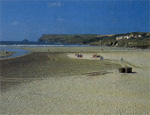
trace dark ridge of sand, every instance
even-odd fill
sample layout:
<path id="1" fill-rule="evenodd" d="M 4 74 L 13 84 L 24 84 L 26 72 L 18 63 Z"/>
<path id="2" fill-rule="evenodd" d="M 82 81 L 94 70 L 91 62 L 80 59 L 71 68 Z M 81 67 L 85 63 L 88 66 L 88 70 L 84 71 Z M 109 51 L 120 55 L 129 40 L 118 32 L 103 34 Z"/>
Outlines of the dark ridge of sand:
<path id="1" fill-rule="evenodd" d="M 66 53 L 59 53 L 41 52 L 34 52 L 34 53 L 20 57 L 9 59 L 4 60 L 0 60 L 0 66 L 1 86 L 1 90 L 4 91 L 14 86 L 19 86 L 17 85 L 23 82 L 29 82 L 29 81 L 45 79 L 51 77 L 59 77 L 77 75 L 81 75 L 88 72 L 99 72 L 102 70 L 107 70 L 117 68 L 121 65 L 117 64 L 115 64 L 110 62 L 104 61 L 104 63 L 100 64 L 98 60 L 79 60 L 68 58 Z"/>

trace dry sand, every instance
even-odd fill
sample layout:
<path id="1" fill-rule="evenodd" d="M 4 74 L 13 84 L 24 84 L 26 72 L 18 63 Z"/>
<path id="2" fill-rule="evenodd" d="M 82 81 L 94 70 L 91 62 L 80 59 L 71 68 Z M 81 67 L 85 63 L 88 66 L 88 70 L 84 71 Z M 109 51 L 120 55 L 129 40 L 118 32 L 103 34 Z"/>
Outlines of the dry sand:
<path id="1" fill-rule="evenodd" d="M 14 87 L 9 91 L 1 93 L 1 115 L 6 115 L 10 114 L 15 115 L 49 115 L 49 114 L 54 115 L 67 114 L 74 115 L 78 114 L 80 115 L 84 114 L 95 115 L 128 115 L 150 115 L 150 91 L 149 86 L 150 80 L 149 76 L 150 64 L 149 60 L 150 58 L 150 53 L 146 51 L 147 52 L 127 51 L 119 51 L 117 52 L 113 51 L 105 52 L 97 53 L 104 56 L 104 59 L 110 59 L 113 61 L 119 61 L 121 57 L 126 61 L 130 62 L 127 66 L 133 66 L 133 71 L 137 73 L 131 74 L 120 74 L 116 69 L 111 71 L 113 72 L 105 75 L 97 76 L 92 76 L 80 75 L 76 76 L 52 77 L 48 78 L 44 80 L 38 80 L 28 83 L 23 83 L 18 87 Z M 91 59 L 92 53 L 83 54 L 85 59 Z M 71 58 L 75 58 L 73 52 L 67 55 Z"/>

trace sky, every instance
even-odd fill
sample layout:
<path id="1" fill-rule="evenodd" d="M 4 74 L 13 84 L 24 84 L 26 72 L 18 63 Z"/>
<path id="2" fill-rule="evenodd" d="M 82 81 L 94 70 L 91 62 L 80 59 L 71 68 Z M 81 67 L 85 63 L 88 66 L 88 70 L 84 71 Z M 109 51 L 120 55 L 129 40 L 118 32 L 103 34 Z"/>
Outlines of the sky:
<path id="1" fill-rule="evenodd" d="M 37 0 L 1 0 L 0 5 L 0 41 L 22 41 L 23 39 L 27 39 L 31 41 L 36 41 L 44 34 L 118 34 L 132 32 L 150 32 L 150 4 L 149 0 L 104 0 L 93 0 L 95 1 L 87 0 L 56 0 L 55 1 L 49 0 L 45 0 L 41 1 Z"/>

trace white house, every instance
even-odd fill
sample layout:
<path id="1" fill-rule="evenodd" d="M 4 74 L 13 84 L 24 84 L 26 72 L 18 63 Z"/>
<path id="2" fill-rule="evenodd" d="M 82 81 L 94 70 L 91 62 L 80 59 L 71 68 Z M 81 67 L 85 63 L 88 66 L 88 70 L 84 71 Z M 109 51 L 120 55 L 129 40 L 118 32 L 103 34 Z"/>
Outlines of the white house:
<path id="1" fill-rule="evenodd" d="M 118 37 L 116 37 L 116 40 L 120 40 L 124 38 L 121 36 Z"/>

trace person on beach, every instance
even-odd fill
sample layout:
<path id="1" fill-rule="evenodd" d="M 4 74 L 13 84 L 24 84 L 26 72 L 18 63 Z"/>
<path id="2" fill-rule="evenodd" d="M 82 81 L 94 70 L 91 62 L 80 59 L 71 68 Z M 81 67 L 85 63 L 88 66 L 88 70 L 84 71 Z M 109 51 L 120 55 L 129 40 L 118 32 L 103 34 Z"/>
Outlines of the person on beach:
<path id="1" fill-rule="evenodd" d="M 123 58 L 121 58 L 120 61 L 123 62 Z"/>
<path id="2" fill-rule="evenodd" d="M 103 56 L 100 56 L 100 62 L 101 64 L 103 60 Z"/>

